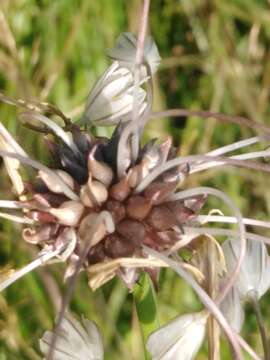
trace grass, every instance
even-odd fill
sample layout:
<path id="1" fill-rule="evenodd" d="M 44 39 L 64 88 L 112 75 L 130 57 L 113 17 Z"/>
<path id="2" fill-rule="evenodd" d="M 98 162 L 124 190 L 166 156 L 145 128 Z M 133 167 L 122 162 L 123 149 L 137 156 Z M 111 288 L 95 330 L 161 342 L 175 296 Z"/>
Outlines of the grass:
<path id="1" fill-rule="evenodd" d="M 155 109 L 175 108 L 202 109 L 246 116 L 260 122 L 269 123 L 270 58 L 269 54 L 270 28 L 269 5 L 267 1 L 221 0 L 217 1 L 197 0 L 152 0 L 150 23 L 151 32 L 160 50 L 163 61 L 155 81 Z M 62 111 L 76 119 L 80 116 L 89 90 L 109 63 L 105 50 L 111 47 L 120 32 L 129 30 L 136 31 L 139 18 L 139 0 L 101 0 L 97 1 L 69 0 L 2 0 L 0 6 L 0 88 L 11 96 L 48 101 L 58 105 Z M 63 289 L 61 265 L 54 265 L 29 275 L 0 295 L 0 359 L 39 359 L 38 340 L 44 331 L 52 326 L 54 317 L 53 297 L 59 297 Z M 143 349 L 132 297 L 118 280 L 114 280 L 94 293 L 87 286 L 86 280 L 82 275 L 72 302 L 73 310 L 97 322 L 103 333 L 107 359 L 121 359 L 127 357 L 138 360 L 143 358 Z M 194 118 L 177 118 L 154 121 L 147 126 L 146 138 L 172 136 L 180 154 L 201 153 L 252 134 L 251 130 L 233 125 L 218 124 L 214 119 L 205 120 Z M 268 219 L 270 211 L 270 189 L 266 175 L 245 170 L 208 172 L 196 177 L 188 185 L 210 185 L 223 190 L 233 198 L 246 217 Z M 162 324 L 179 314 L 200 309 L 200 304 L 190 288 L 169 271 L 162 273 L 158 302 L 159 315 Z M 34 249 L 20 239 L 20 228 L 0 220 L 0 263 L 3 271 L 7 271 L 8 267 L 19 267 L 31 260 Z M 23 128 L 16 119 L 15 108 L 0 104 L 0 119 L 16 137 L 24 148 L 36 158 L 46 160 L 42 138 Z M 262 351 L 254 318 L 247 308 L 247 320 L 243 332 L 254 348 Z M 10 187 L 3 165 L 0 169 L 0 198 L 12 198 Z M 267 294 L 262 301 L 267 327 L 270 328 L 268 298 Z M 207 359 L 205 347 L 198 356 L 199 360 Z M 211 206 L 221 208 L 219 201 L 212 201 Z"/>

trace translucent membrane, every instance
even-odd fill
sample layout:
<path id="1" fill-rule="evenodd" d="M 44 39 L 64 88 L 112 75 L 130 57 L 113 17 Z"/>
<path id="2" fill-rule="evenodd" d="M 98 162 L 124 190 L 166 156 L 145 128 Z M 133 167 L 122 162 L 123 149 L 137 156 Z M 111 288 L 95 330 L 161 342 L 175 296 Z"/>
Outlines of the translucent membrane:
<path id="1" fill-rule="evenodd" d="M 64 194 L 69 198 L 73 200 L 78 200 L 79 198 L 76 193 L 72 191 L 70 187 L 62 180 L 60 176 L 55 173 L 55 172 L 44 165 L 32 159 L 22 156 L 18 154 L 8 152 L 0 150 L 0 156 L 4 157 L 8 157 L 16 159 L 22 163 L 26 165 L 30 166 L 38 170 L 42 170 L 43 171 L 47 174 L 59 184 L 62 188 Z"/>

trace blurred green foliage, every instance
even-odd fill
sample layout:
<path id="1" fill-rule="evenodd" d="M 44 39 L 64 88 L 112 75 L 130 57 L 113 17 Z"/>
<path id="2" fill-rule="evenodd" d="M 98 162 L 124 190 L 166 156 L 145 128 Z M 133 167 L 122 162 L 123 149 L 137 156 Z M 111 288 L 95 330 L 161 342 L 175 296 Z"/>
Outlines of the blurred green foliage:
<path id="1" fill-rule="evenodd" d="M 269 49 L 270 33 L 269 1 L 263 0 L 152 0 L 150 18 L 151 32 L 160 50 L 163 61 L 155 80 L 155 109 L 181 107 L 191 109 L 203 109 L 247 116 L 259 122 L 269 122 L 270 57 Z M 12 97 L 48 101 L 55 104 L 65 113 L 75 119 L 80 116 L 89 90 L 109 63 L 105 50 L 111 47 L 120 32 L 129 30 L 137 32 L 139 19 L 140 0 L 101 0 L 97 1 L 67 0 L 0 0 L 0 88 Z M 0 359 L 39 359 L 38 340 L 44 330 L 52 327 L 54 316 L 54 301 L 60 298 L 64 286 L 62 281 L 63 265 L 53 265 L 25 277 L 0 296 Z M 143 359 L 143 346 L 132 297 L 117 279 L 93 293 L 88 287 L 86 280 L 82 275 L 72 302 L 72 309 L 78 314 L 82 313 L 99 325 L 104 337 L 106 358 L 111 360 L 128 358 L 134 360 Z M 175 145 L 180 147 L 179 154 L 203 153 L 209 150 L 251 135 L 251 130 L 232 125 L 218 123 L 213 119 L 177 118 L 156 120 L 148 124 L 145 137 L 165 137 L 171 134 Z M 267 175 L 248 171 L 223 168 L 218 171 L 209 171 L 189 180 L 186 186 L 209 185 L 221 189 L 233 198 L 245 216 L 267 219 L 270 211 L 270 191 Z M 158 297 L 159 318 L 163 324 L 180 313 L 199 310 L 201 306 L 191 289 L 171 272 L 162 272 Z M 23 266 L 33 257 L 34 249 L 20 239 L 20 227 L 1 220 L 0 225 L 0 265 L 6 268 Z M 2 120 L 24 148 L 36 158 L 47 162 L 47 156 L 41 136 L 23 128 L 16 119 L 16 109 L 0 104 Z M 247 320 L 243 333 L 254 349 L 262 351 L 254 318 L 247 308 Z M 0 196 L 5 199 L 12 198 L 10 184 L 2 165 L 0 169 Z M 267 326 L 270 330 L 268 296 L 261 300 Z M 211 200 L 210 207 L 221 208 L 226 214 L 227 209 L 217 200 Z M 224 359 L 231 359 L 228 348 L 224 345 Z M 197 358 L 206 359 L 206 345 Z"/>

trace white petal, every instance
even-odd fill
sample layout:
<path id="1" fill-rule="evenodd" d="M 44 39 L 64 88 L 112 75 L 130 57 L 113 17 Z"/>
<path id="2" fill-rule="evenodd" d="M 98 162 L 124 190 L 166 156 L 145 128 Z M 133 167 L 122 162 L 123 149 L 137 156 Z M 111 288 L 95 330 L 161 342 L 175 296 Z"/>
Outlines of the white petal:
<path id="1" fill-rule="evenodd" d="M 72 315 L 66 315 L 61 324 L 60 331 L 57 340 L 56 347 L 54 353 L 54 360 L 102 360 L 103 358 L 103 348 L 101 336 L 98 331 L 96 325 L 87 319 L 83 319 L 84 328 Z M 48 354 L 53 335 L 53 332 L 46 331 L 45 333 L 40 341 L 40 348 L 44 355 Z"/>
<path id="2" fill-rule="evenodd" d="M 237 285 L 240 295 L 245 298 L 247 297 L 249 291 L 254 290 L 257 292 L 259 298 L 269 289 L 270 285 L 270 258 L 267 252 L 267 249 L 264 243 L 257 241 L 247 240 L 247 249 L 246 253 L 237 282 Z M 239 240 L 235 239 L 227 239 L 222 245 L 227 265 L 229 271 L 232 271 L 235 266 L 238 256 L 239 256 L 240 246 Z"/>
<path id="3" fill-rule="evenodd" d="M 120 65 L 126 67 L 133 68 L 135 64 L 137 41 L 136 37 L 131 33 L 125 33 L 121 34 L 117 39 L 115 47 L 108 52 L 108 55 L 113 59 L 118 61 Z M 161 59 L 156 45 L 151 37 L 146 37 L 144 45 L 144 57 L 146 61 L 147 61 L 151 68 L 152 73 L 156 72 Z"/>
<path id="4" fill-rule="evenodd" d="M 228 322 L 234 330 L 238 333 L 240 332 L 244 322 L 244 312 L 243 307 L 241 303 L 239 293 L 237 288 L 233 287 L 228 294 L 224 300 L 221 304 L 221 310 Z"/>
<path id="5" fill-rule="evenodd" d="M 147 342 L 147 348 L 152 356 L 152 360 L 172 360 L 176 359 L 187 360 L 192 360 L 196 355 L 203 341 L 205 335 L 206 317 L 205 313 L 199 313 L 195 314 L 191 314 L 180 316 L 163 327 L 151 334 Z"/>

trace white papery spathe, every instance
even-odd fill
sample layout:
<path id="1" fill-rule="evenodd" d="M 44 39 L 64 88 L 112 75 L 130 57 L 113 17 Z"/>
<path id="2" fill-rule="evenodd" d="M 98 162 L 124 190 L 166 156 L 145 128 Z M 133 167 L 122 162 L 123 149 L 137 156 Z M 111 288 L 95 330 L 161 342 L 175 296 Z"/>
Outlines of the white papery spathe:
<path id="1" fill-rule="evenodd" d="M 146 346 L 152 357 L 152 360 L 173 360 L 177 359 L 186 360 L 190 360 L 194 359 L 202 344 L 205 336 L 207 316 L 205 312 L 200 312 L 181 316 L 170 322 L 153 333 L 149 337 Z"/>
<path id="2" fill-rule="evenodd" d="M 263 242 L 257 241 L 247 240 L 247 249 L 238 279 L 236 285 L 241 296 L 244 300 L 248 300 L 249 296 L 255 292 L 258 299 L 270 288 L 270 258 L 267 252 L 267 249 Z M 240 248 L 240 241 L 237 239 L 227 239 L 222 245 L 229 274 L 235 267 L 235 265 L 239 256 Z"/>
<path id="3" fill-rule="evenodd" d="M 134 34 L 127 32 L 120 34 L 117 40 L 115 47 L 108 52 L 109 57 L 114 60 L 118 61 L 121 66 L 126 67 L 132 70 L 134 70 L 136 56 L 137 46 L 137 40 Z M 151 37 L 147 37 L 145 40 L 144 45 L 143 61 L 148 63 L 151 69 L 152 74 L 156 72 L 161 60 L 157 47 L 155 43 Z"/>
<path id="4" fill-rule="evenodd" d="M 108 126 L 117 124 L 120 120 L 125 122 L 129 119 L 133 106 L 134 84 L 134 78 L 132 72 L 123 66 L 122 68 L 116 60 L 104 73 L 98 81 L 90 93 L 87 100 L 85 111 L 80 122 L 81 125 L 90 124 L 101 126 Z M 146 92 L 143 88 L 139 87 L 136 95 L 139 108 L 139 114 L 142 113 L 146 106 L 145 98 L 146 96 Z M 142 80 L 142 82 L 146 80 L 146 78 Z"/>
<path id="5" fill-rule="evenodd" d="M 82 321 L 83 327 L 70 313 L 63 318 L 58 336 L 53 358 L 55 360 L 102 360 L 104 356 L 101 336 L 96 326 L 93 322 L 83 318 Z M 40 341 L 40 348 L 43 354 L 47 357 L 49 350 L 54 333 L 47 330 Z"/>
<path id="6" fill-rule="evenodd" d="M 130 33 L 122 33 L 119 37 L 114 48 L 109 51 L 109 55 L 114 61 L 112 65 L 106 70 L 91 91 L 88 97 L 85 110 L 83 115 L 79 122 L 80 125 L 85 125 L 108 126 L 118 124 L 120 120 L 124 122 L 130 119 L 134 103 L 134 81 L 135 63 L 137 47 L 137 41 L 135 36 Z M 152 38 L 145 38 L 143 60 L 149 64 L 152 74 L 157 71 L 158 66 L 160 62 L 160 57 L 156 45 Z M 145 65 L 140 68 L 140 83 L 135 96 L 137 97 L 136 101 L 138 108 L 138 115 L 142 114 L 146 106 L 146 92 L 141 86 L 149 79 L 149 75 Z"/>
<path id="7" fill-rule="evenodd" d="M 224 300 L 221 304 L 220 307 L 221 310 L 231 327 L 238 333 L 241 331 L 244 321 L 244 312 L 239 293 L 237 287 L 233 286 Z"/>

